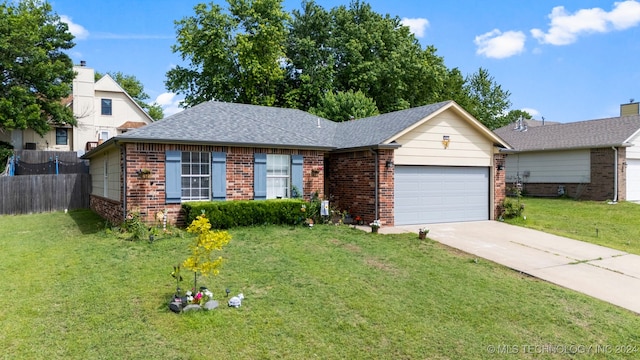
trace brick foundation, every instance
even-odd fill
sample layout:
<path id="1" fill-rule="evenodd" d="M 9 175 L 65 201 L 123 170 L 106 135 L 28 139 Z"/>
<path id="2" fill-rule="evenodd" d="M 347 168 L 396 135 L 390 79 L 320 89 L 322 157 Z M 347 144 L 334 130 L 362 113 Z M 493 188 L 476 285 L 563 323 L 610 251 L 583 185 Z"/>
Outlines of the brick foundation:
<path id="1" fill-rule="evenodd" d="M 615 151 L 611 148 L 600 148 L 596 149 L 591 149 L 590 158 L 591 166 L 590 179 L 590 183 L 523 183 L 523 193 L 530 196 L 559 197 L 558 188 L 563 185 L 565 195 L 575 199 L 599 201 L 609 200 L 613 200 L 615 196 L 614 191 L 615 172 L 614 171 L 614 163 Z M 626 178 L 624 162 L 626 158 L 626 148 L 618 148 L 618 183 L 617 200 L 622 201 L 626 199 Z"/>
<path id="2" fill-rule="evenodd" d="M 90 195 L 90 209 L 101 216 L 106 220 L 113 224 L 118 225 L 123 222 L 124 216 L 121 202 L 94 195 Z"/>

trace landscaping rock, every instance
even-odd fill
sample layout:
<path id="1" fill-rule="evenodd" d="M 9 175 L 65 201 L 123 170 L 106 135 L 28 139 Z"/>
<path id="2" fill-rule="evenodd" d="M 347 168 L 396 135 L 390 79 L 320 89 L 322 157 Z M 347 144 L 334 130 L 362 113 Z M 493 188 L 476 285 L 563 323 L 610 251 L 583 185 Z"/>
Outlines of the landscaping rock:
<path id="1" fill-rule="evenodd" d="M 196 311 L 198 311 L 202 309 L 199 305 L 195 304 L 191 304 L 184 307 L 183 312 Z"/>
<path id="2" fill-rule="evenodd" d="M 180 313 L 182 310 L 182 304 L 183 303 L 174 301 L 169 304 L 169 309 L 174 312 L 176 313 Z"/>
<path id="3" fill-rule="evenodd" d="M 214 300 L 210 300 L 205 303 L 203 307 L 206 310 L 212 310 L 218 307 L 219 306 L 219 302 Z"/>

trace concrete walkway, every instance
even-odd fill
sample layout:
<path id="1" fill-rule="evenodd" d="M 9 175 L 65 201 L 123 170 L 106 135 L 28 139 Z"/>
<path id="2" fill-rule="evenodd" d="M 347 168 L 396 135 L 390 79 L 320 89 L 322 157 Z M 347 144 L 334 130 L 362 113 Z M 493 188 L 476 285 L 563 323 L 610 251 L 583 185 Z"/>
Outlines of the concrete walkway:
<path id="1" fill-rule="evenodd" d="M 417 234 L 419 228 L 425 227 L 430 230 L 428 237 L 443 244 L 506 266 L 515 270 L 614 304 L 640 314 L 640 256 L 584 242 L 507 224 L 496 221 L 481 221 L 477 222 L 450 223 L 379 228 L 381 233 L 392 233 L 413 232 Z"/>

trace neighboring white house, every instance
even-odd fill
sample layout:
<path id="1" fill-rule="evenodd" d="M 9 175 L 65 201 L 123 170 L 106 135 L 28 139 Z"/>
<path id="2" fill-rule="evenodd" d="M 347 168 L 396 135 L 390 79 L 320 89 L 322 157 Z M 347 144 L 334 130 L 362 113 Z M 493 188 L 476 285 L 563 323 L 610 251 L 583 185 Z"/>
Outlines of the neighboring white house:
<path id="1" fill-rule="evenodd" d="M 11 143 L 16 150 L 30 150 L 74 151 L 80 156 L 100 143 L 134 128 L 150 124 L 154 120 L 107 74 L 96 82 L 94 69 L 87 67 L 83 61 L 80 66 L 74 66 L 74 70 L 77 74 L 73 82 L 72 96 L 62 100 L 68 106 L 72 106 L 74 115 L 77 121 L 77 127 L 66 126 L 56 127 L 42 137 L 31 129 L 23 130 L 15 130 L 0 139 Z"/>

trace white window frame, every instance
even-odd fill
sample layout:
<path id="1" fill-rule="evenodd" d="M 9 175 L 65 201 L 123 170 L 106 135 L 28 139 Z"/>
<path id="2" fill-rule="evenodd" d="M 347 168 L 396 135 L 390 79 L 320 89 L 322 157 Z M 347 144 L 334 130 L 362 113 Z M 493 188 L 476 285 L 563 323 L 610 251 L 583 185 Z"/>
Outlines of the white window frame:
<path id="1" fill-rule="evenodd" d="M 182 152 L 181 157 L 181 201 L 207 201 L 211 199 L 211 153 L 207 152 Z"/>
<path id="2" fill-rule="evenodd" d="M 107 130 L 101 130 L 99 133 L 99 140 L 105 141 L 109 139 L 109 131 Z"/>
<path id="3" fill-rule="evenodd" d="M 267 174 L 266 187 L 267 191 L 266 198 L 268 199 L 281 198 L 290 198 L 291 180 L 291 160 L 290 155 L 272 154 L 267 154 L 267 164 L 266 162 Z"/>

